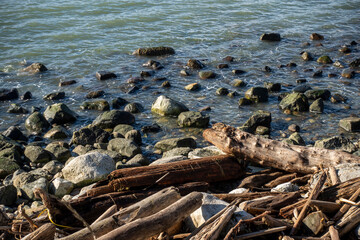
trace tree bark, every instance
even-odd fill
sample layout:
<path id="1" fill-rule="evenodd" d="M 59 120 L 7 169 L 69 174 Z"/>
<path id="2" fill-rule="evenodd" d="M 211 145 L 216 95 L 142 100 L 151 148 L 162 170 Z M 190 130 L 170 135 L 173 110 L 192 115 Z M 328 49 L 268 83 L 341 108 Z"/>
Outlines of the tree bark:
<path id="1" fill-rule="evenodd" d="M 203 133 L 204 138 L 228 154 L 232 154 L 241 159 L 247 161 L 254 162 L 263 166 L 267 166 L 291 172 L 296 172 L 305 174 L 317 171 L 319 166 L 321 165 L 325 168 L 343 163 L 357 163 L 360 161 L 360 157 L 358 157 L 348 153 L 336 150 L 323 149 L 311 147 L 292 145 L 282 142 L 268 139 L 245 132 L 226 125 L 221 123 L 217 123 L 210 129 L 206 129 Z"/>
<path id="2" fill-rule="evenodd" d="M 33 232 L 25 236 L 22 240 L 49 240 L 54 239 L 56 228 L 52 223 L 48 223 L 43 225 Z"/>
<path id="3" fill-rule="evenodd" d="M 134 240 L 140 240 L 149 238 L 155 235 L 165 231 L 174 225 L 182 221 L 194 211 L 201 206 L 202 202 L 203 194 L 197 192 L 193 192 L 182 198 L 173 204 L 159 212 L 147 217 L 142 218 L 122 226 L 97 239 L 100 240 L 108 240 L 110 239 L 115 240 L 119 239 Z"/>

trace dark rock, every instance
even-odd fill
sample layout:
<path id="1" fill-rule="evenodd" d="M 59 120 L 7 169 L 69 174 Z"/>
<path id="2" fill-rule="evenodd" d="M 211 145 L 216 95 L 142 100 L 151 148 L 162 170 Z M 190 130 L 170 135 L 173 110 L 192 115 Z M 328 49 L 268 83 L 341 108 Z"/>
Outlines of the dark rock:
<path id="1" fill-rule="evenodd" d="M 224 61 L 233 62 L 234 61 L 234 57 L 230 56 L 225 56 L 227 57 L 223 58 Z"/>
<path id="2" fill-rule="evenodd" d="M 262 126 L 258 126 L 255 131 L 255 134 L 258 135 L 269 135 L 271 131 L 270 128 Z"/>
<path id="3" fill-rule="evenodd" d="M 310 35 L 310 39 L 313 40 L 322 40 L 325 38 L 323 36 L 317 33 L 313 33 Z"/>
<path id="4" fill-rule="evenodd" d="M 32 146 L 30 145 L 25 148 L 24 154 L 31 162 L 36 163 L 44 163 L 49 162 L 52 158 L 52 157 L 51 153 L 39 146 Z"/>
<path id="5" fill-rule="evenodd" d="M 102 97 L 105 93 L 104 91 L 100 90 L 96 91 L 92 91 L 87 94 L 86 97 L 87 98 L 89 99 Z"/>
<path id="6" fill-rule="evenodd" d="M 77 83 L 78 82 L 74 80 L 71 80 L 67 81 L 61 81 L 59 84 L 60 87 L 72 85 Z"/>
<path id="7" fill-rule="evenodd" d="M 346 54 L 351 52 L 351 49 L 349 47 L 345 46 L 344 46 L 340 48 L 339 51 Z"/>
<path id="8" fill-rule="evenodd" d="M 105 80 L 115 78 L 117 78 L 116 74 L 112 72 L 104 71 L 97 71 L 95 75 L 98 80 Z"/>
<path id="9" fill-rule="evenodd" d="M 154 123 L 155 124 L 144 126 L 142 127 L 141 130 L 143 133 L 156 133 L 162 130 L 161 129 L 161 128 L 158 124 Z"/>
<path id="10" fill-rule="evenodd" d="M 238 101 L 239 106 L 243 106 L 250 105 L 254 103 L 253 101 L 246 98 L 243 98 L 239 99 L 239 103 Z"/>
<path id="11" fill-rule="evenodd" d="M 317 78 L 322 77 L 323 73 L 323 71 L 321 70 L 319 70 L 315 72 L 312 76 L 313 78 Z"/>
<path id="12" fill-rule="evenodd" d="M 139 87 L 137 85 L 128 83 L 124 83 L 119 85 L 119 89 L 123 92 L 127 94 L 131 94 L 137 92 L 135 91 L 139 90 Z"/>
<path id="13" fill-rule="evenodd" d="M 58 125 L 59 126 L 55 126 L 47 132 L 44 136 L 44 138 L 55 140 L 68 138 L 70 135 L 70 134 L 67 129 L 62 126 Z"/>
<path id="14" fill-rule="evenodd" d="M 305 95 L 308 99 L 315 100 L 319 98 L 322 98 L 324 100 L 328 100 L 331 95 L 330 91 L 326 89 L 316 89 L 314 90 L 309 90 L 305 92 Z"/>
<path id="15" fill-rule="evenodd" d="M 180 73 L 181 76 L 190 76 L 191 74 L 185 70 L 181 70 Z"/>
<path id="16" fill-rule="evenodd" d="M 216 67 L 219 69 L 229 68 L 229 65 L 227 64 L 220 64 Z"/>
<path id="17" fill-rule="evenodd" d="M 356 46 L 358 43 L 355 41 L 353 41 L 349 44 L 352 46 Z"/>
<path id="18" fill-rule="evenodd" d="M 244 87 L 246 86 L 246 82 L 242 81 L 244 80 L 238 79 L 234 79 L 231 83 L 232 86 L 237 87 Z"/>
<path id="19" fill-rule="evenodd" d="M 333 73 L 329 73 L 328 76 L 330 78 L 338 77 L 337 76 L 337 74 Z"/>
<path id="20" fill-rule="evenodd" d="M 0 178 L 3 179 L 8 175 L 13 173 L 17 170 L 21 168 L 19 166 L 15 161 L 2 157 L 0 157 Z"/>
<path id="21" fill-rule="evenodd" d="M 226 88 L 220 87 L 222 88 L 218 88 L 216 91 L 216 95 L 223 96 L 228 94 L 229 92 L 230 91 Z"/>
<path id="22" fill-rule="evenodd" d="M 324 104 L 323 99 L 319 98 L 316 100 L 310 105 L 309 110 L 311 112 L 318 113 L 322 113 L 324 109 Z"/>
<path id="23" fill-rule="evenodd" d="M 113 135 L 114 133 L 118 133 L 125 137 L 126 133 L 132 130 L 134 130 L 134 129 L 131 125 L 125 124 L 120 124 L 116 126 L 113 131 Z"/>
<path id="24" fill-rule="evenodd" d="M 28 140 L 28 139 L 21 131 L 18 127 L 12 126 L 10 127 L 2 133 L 4 136 L 16 141 L 22 141 L 27 142 Z"/>
<path id="25" fill-rule="evenodd" d="M 62 103 L 58 103 L 47 107 L 44 113 L 44 116 L 49 123 L 52 124 L 63 124 L 72 122 L 76 121 L 77 118 L 75 113 L 71 110 L 64 104 Z"/>
<path id="26" fill-rule="evenodd" d="M 42 114 L 38 112 L 34 112 L 26 119 L 25 124 L 26 129 L 32 133 L 37 134 L 38 134 L 47 129 L 50 127 L 50 124 Z"/>
<path id="27" fill-rule="evenodd" d="M 128 131 L 124 136 L 126 137 L 124 138 L 132 141 L 138 145 L 141 145 L 142 143 L 142 139 L 140 131 L 136 130 L 132 130 Z"/>
<path id="28" fill-rule="evenodd" d="M 260 40 L 265 41 L 280 41 L 281 39 L 281 37 L 279 33 L 265 33 L 261 35 Z"/>
<path id="29" fill-rule="evenodd" d="M 142 77 L 131 77 L 125 81 L 130 84 L 137 84 L 146 80 Z"/>
<path id="30" fill-rule="evenodd" d="M 0 88 L 0 101 L 4 101 L 16 99 L 20 96 L 19 95 L 18 90 L 15 88 L 11 89 L 11 90 L 3 88 Z"/>
<path id="31" fill-rule="evenodd" d="M 236 75 L 240 75 L 246 73 L 245 71 L 239 69 L 236 69 L 232 70 L 232 73 Z"/>
<path id="32" fill-rule="evenodd" d="M 142 48 L 140 48 L 134 51 L 133 54 L 133 55 L 146 56 L 158 56 L 175 54 L 175 50 L 173 48 L 169 47 L 165 47 L 161 46 L 161 47 Z"/>
<path id="33" fill-rule="evenodd" d="M 235 98 L 233 97 L 240 95 L 235 91 L 231 91 L 233 92 L 229 92 L 227 95 L 228 97 L 233 98 Z"/>
<path id="34" fill-rule="evenodd" d="M 269 92 L 279 92 L 281 89 L 281 85 L 282 84 L 278 83 L 264 82 L 264 87 L 268 89 Z"/>
<path id="35" fill-rule="evenodd" d="M 119 153 L 123 156 L 129 158 L 131 158 L 138 154 L 141 154 L 141 149 L 132 141 L 127 139 L 121 138 L 116 138 L 109 141 L 108 147 L 107 149 L 111 151 L 115 151 Z"/>
<path id="36" fill-rule="evenodd" d="M 144 67 L 148 67 L 153 69 L 156 70 L 162 69 L 163 67 L 160 62 L 154 61 L 155 60 L 150 60 L 144 64 L 143 65 Z"/>
<path id="37" fill-rule="evenodd" d="M 25 114 L 28 113 L 28 109 L 27 111 L 26 109 L 22 107 L 17 104 L 14 103 L 13 105 L 12 103 L 7 111 L 9 113 L 21 114 Z"/>
<path id="38" fill-rule="evenodd" d="M 73 137 L 72 135 L 71 143 L 77 145 L 84 145 L 82 146 L 88 145 L 92 145 L 95 143 L 108 143 L 110 137 L 110 133 L 107 132 L 100 128 L 96 126 L 89 126 L 87 127 L 81 128 L 80 130 L 73 132 Z"/>
<path id="39" fill-rule="evenodd" d="M 313 60 L 313 57 L 311 53 L 307 52 L 303 52 L 301 55 L 302 59 L 305 61 L 309 61 Z"/>
<path id="40" fill-rule="evenodd" d="M 351 68 L 355 68 L 360 67 L 360 58 L 356 59 L 349 64 L 349 65 Z"/>
<path id="41" fill-rule="evenodd" d="M 331 96 L 330 101 L 333 103 L 339 103 L 344 102 L 344 104 L 347 100 L 347 98 L 339 94 L 335 94 Z"/>
<path id="42" fill-rule="evenodd" d="M 49 152 L 54 156 L 56 160 L 62 163 L 65 163 L 72 155 L 69 149 L 64 147 L 57 143 L 51 143 L 46 146 L 45 150 Z"/>
<path id="43" fill-rule="evenodd" d="M 285 110 L 295 111 L 299 112 L 308 111 L 309 107 L 308 99 L 307 98 L 304 94 L 300 93 L 292 93 L 283 98 L 279 104 L 280 109 Z"/>
<path id="44" fill-rule="evenodd" d="M 347 131 L 352 132 L 359 132 L 360 130 L 360 118 L 358 117 L 350 117 L 342 119 L 339 122 L 339 126 Z"/>
<path id="45" fill-rule="evenodd" d="M 139 113 L 143 111 L 144 111 L 144 110 L 143 106 L 139 103 L 130 103 L 126 105 L 124 109 L 124 111 L 132 113 Z"/>
<path id="46" fill-rule="evenodd" d="M 208 79 L 215 78 L 216 76 L 216 74 L 214 72 L 210 71 L 200 71 L 199 73 L 199 77 L 202 79 Z"/>
<path id="47" fill-rule="evenodd" d="M 355 146 L 349 139 L 342 136 L 337 136 L 329 138 L 325 139 L 316 141 L 314 147 L 321 148 L 329 149 L 333 149 L 342 150 L 347 152 L 352 153 L 356 151 L 356 147 Z"/>
<path id="48" fill-rule="evenodd" d="M 204 64 L 199 61 L 200 60 L 193 59 L 189 59 L 187 63 L 187 66 L 192 69 L 200 69 L 204 68 Z"/>
<path id="49" fill-rule="evenodd" d="M 206 115 L 204 115 L 200 112 L 188 111 L 187 112 L 183 112 L 179 114 L 177 121 L 177 124 L 181 127 L 192 127 L 203 128 L 207 127 L 209 123 L 210 117 Z"/>
<path id="50" fill-rule="evenodd" d="M 23 69 L 23 71 L 25 71 L 31 73 L 35 73 L 44 72 L 48 70 L 45 65 L 44 65 L 41 63 L 34 63 L 29 66 Z"/>
<path id="51" fill-rule="evenodd" d="M 191 91 L 195 91 L 199 90 L 201 86 L 199 86 L 201 85 L 197 83 L 194 83 L 190 84 L 186 86 L 185 87 L 186 90 Z"/>
<path id="52" fill-rule="evenodd" d="M 288 139 L 286 139 L 283 141 L 289 144 L 296 145 L 305 146 L 305 142 L 301 136 L 298 132 L 294 132 L 296 133 L 291 134 Z"/>
<path id="53" fill-rule="evenodd" d="M 344 69 L 341 74 L 342 77 L 350 79 L 354 77 L 355 75 L 355 71 L 354 71 L 351 69 Z"/>
<path id="54" fill-rule="evenodd" d="M 293 67 L 296 67 L 297 65 L 297 64 L 293 62 L 289 62 L 291 63 L 286 64 L 286 67 L 291 67 L 289 68 Z"/>
<path id="55" fill-rule="evenodd" d="M 83 103 L 80 107 L 81 109 L 86 110 L 91 110 L 106 111 L 110 110 L 110 105 L 106 100 L 102 99 L 98 100 L 89 102 L 87 101 Z"/>
<path id="56" fill-rule="evenodd" d="M 264 71 L 269 73 L 273 71 L 272 70 L 269 66 L 265 66 L 264 69 Z"/>
<path id="57" fill-rule="evenodd" d="M 140 74 L 140 75 L 142 78 L 149 77 L 150 77 L 155 73 L 151 71 L 141 71 Z"/>
<path id="58" fill-rule="evenodd" d="M 194 139 L 193 138 L 185 137 L 183 138 L 173 138 L 162 140 L 156 143 L 154 147 L 157 149 L 162 150 L 160 151 L 165 152 L 175 148 L 182 147 L 196 148 L 196 143 Z"/>
<path id="59" fill-rule="evenodd" d="M 99 127 L 103 129 L 110 128 L 114 128 L 116 125 L 121 124 L 131 124 L 135 123 L 135 118 L 131 113 L 124 111 L 114 110 L 110 110 L 112 111 L 107 111 L 101 114 L 93 121 L 93 125 Z"/>
<path id="60" fill-rule="evenodd" d="M 161 84 L 161 87 L 167 88 L 172 86 L 171 85 L 169 81 L 165 81 Z"/>
<path id="61" fill-rule="evenodd" d="M 257 127 L 259 126 L 263 126 L 269 128 L 271 127 L 271 113 L 267 111 L 259 110 L 253 114 L 244 124 L 243 127 L 246 127 L 250 132 L 254 133 Z"/>
<path id="62" fill-rule="evenodd" d="M 319 63 L 325 64 L 329 64 L 333 63 L 333 62 L 329 56 L 325 55 L 322 56 L 317 59 L 318 64 Z"/>
<path id="63" fill-rule="evenodd" d="M 20 98 L 22 99 L 20 100 L 28 100 L 32 98 L 32 93 L 30 91 L 26 91 Z"/>
<path id="64" fill-rule="evenodd" d="M 291 124 L 290 126 L 289 124 L 288 130 L 292 132 L 299 132 L 300 131 L 300 127 L 299 126 L 295 124 Z"/>
<path id="65" fill-rule="evenodd" d="M 246 98 L 255 102 L 264 102 L 268 101 L 268 92 L 267 88 L 261 87 L 253 87 L 249 89 L 245 92 L 245 98 Z"/>
<path id="66" fill-rule="evenodd" d="M 112 100 L 112 106 L 114 109 L 118 109 L 122 106 L 128 103 L 128 101 L 122 98 L 119 97 Z"/>
<path id="67" fill-rule="evenodd" d="M 0 204 L 7 206 L 10 206 L 15 204 L 17 197 L 17 188 L 12 185 L 8 185 L 6 186 L 0 186 Z"/>
<path id="68" fill-rule="evenodd" d="M 150 164 L 150 162 L 145 156 L 141 154 L 138 154 L 136 155 L 128 161 L 127 160 L 126 165 L 135 165 L 146 166 Z"/>
<path id="69" fill-rule="evenodd" d="M 301 79 L 297 79 L 296 82 L 298 84 L 305 83 L 308 81 L 306 79 L 302 78 Z"/>
<path id="70" fill-rule="evenodd" d="M 44 100 L 57 100 L 64 99 L 65 97 L 65 92 L 56 92 L 48 94 L 43 97 Z"/>

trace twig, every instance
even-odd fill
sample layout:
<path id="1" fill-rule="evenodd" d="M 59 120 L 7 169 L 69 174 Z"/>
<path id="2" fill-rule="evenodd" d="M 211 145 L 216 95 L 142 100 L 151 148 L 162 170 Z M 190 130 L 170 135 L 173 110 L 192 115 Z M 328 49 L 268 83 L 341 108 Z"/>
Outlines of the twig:
<path id="1" fill-rule="evenodd" d="M 342 198 L 340 198 L 339 201 L 342 202 L 343 202 L 350 205 L 355 206 L 360 206 L 360 203 L 356 203 L 352 201 Z"/>
<path id="2" fill-rule="evenodd" d="M 25 203 L 23 203 L 19 205 L 18 208 L 19 212 L 29 223 L 31 230 L 33 231 L 38 228 L 38 227 L 33 221 L 25 212 L 22 208 L 24 204 Z"/>
<path id="3" fill-rule="evenodd" d="M 332 219 L 332 220 L 336 221 L 340 219 L 349 209 L 351 206 L 347 204 L 346 204 L 341 207 L 341 208 L 335 215 Z M 350 198 L 349 200 L 351 201 L 355 201 L 358 197 L 360 194 L 360 187 Z"/>
<path id="4" fill-rule="evenodd" d="M 286 230 L 287 227 L 285 226 L 280 227 L 272 228 L 255 232 L 241 235 L 235 238 L 237 240 L 241 240 L 253 238 L 266 235 L 275 233 L 280 232 Z"/>

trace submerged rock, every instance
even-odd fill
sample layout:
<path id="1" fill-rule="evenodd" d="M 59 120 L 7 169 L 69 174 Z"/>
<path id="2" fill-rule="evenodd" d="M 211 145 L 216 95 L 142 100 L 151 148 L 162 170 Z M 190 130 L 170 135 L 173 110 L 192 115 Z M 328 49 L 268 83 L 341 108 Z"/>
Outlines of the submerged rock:
<path id="1" fill-rule="evenodd" d="M 104 71 L 97 71 L 95 75 L 98 80 L 106 80 L 114 78 L 117 78 L 116 74 L 112 72 Z"/>
<path id="2" fill-rule="evenodd" d="M 113 110 L 114 109 L 118 109 L 124 105 L 128 103 L 128 101 L 122 98 L 118 97 L 118 98 L 113 99 L 111 103 L 112 103 Z"/>
<path id="3" fill-rule="evenodd" d="M 135 118 L 131 113 L 124 111 L 114 110 L 110 110 L 112 111 L 107 111 L 101 114 L 93 121 L 92 125 L 95 126 L 99 127 L 103 129 L 110 128 L 114 128 L 116 125 L 121 124 L 131 124 L 135 123 Z"/>
<path id="4" fill-rule="evenodd" d="M 200 69 L 204 68 L 205 65 L 198 60 L 194 59 L 189 59 L 187 63 L 187 66 L 192 69 Z"/>
<path id="5" fill-rule="evenodd" d="M 105 93 L 103 90 L 99 90 L 97 91 L 93 91 L 89 92 L 86 96 L 86 98 L 90 99 L 102 97 Z"/>
<path id="6" fill-rule="evenodd" d="M 16 88 L 10 89 L 0 88 L 0 101 L 4 101 L 16 99 L 20 96 L 19 95 L 18 90 Z"/>
<path id="7" fill-rule="evenodd" d="M 331 92 L 329 90 L 325 89 L 316 89 L 312 90 L 309 90 L 305 92 L 305 95 L 308 99 L 315 100 L 319 98 L 323 99 L 324 100 L 328 100 L 331 95 Z"/>
<path id="8" fill-rule="evenodd" d="M 243 106 L 250 105 L 254 103 L 253 101 L 246 98 L 240 98 L 238 102 L 239 106 Z"/>
<path id="9" fill-rule="evenodd" d="M 179 102 L 167 97 L 168 96 L 160 95 L 152 105 L 151 110 L 154 113 L 156 113 L 163 116 L 177 116 L 182 112 L 189 111 L 189 109 L 183 104 Z"/>
<path id="10" fill-rule="evenodd" d="M 48 70 L 44 64 L 40 63 L 34 63 L 29 66 L 23 69 L 23 71 L 25 71 L 31 73 L 35 73 L 44 72 Z"/>
<path id="11" fill-rule="evenodd" d="M 264 87 L 268 89 L 269 92 L 279 92 L 281 89 L 281 85 L 280 83 L 264 82 Z"/>
<path id="12" fill-rule="evenodd" d="M 194 91 L 199 90 L 201 86 L 199 86 L 201 85 L 197 83 L 194 83 L 190 84 L 186 86 L 185 87 L 186 90 L 190 91 Z"/>
<path id="13" fill-rule="evenodd" d="M 40 132 L 44 131 L 50 127 L 50 124 L 42 114 L 38 112 L 35 112 L 32 114 L 26 119 L 25 124 L 26 129 L 32 133 L 37 134 L 42 133 Z"/>
<path id="14" fill-rule="evenodd" d="M 308 99 L 307 98 L 304 94 L 300 93 L 292 93 L 283 98 L 279 104 L 280 109 L 284 110 L 297 111 L 299 112 L 308 111 L 309 107 Z"/>
<path id="15" fill-rule="evenodd" d="M 261 35 L 260 40 L 265 41 L 280 41 L 281 39 L 281 37 L 279 33 L 265 33 Z"/>
<path id="16" fill-rule="evenodd" d="M 221 96 L 223 96 L 229 94 L 229 90 L 226 88 L 220 87 L 222 88 L 218 88 L 216 91 L 216 95 Z"/>
<path id="17" fill-rule="evenodd" d="M 268 89 L 263 87 L 253 87 L 249 89 L 245 92 L 245 98 L 246 98 L 255 102 L 264 102 L 268 101 Z"/>
<path id="18" fill-rule="evenodd" d="M 342 77 L 350 79 L 354 77 L 355 75 L 355 71 L 354 71 L 351 69 L 344 69 L 341 74 Z"/>
<path id="19" fill-rule="evenodd" d="M 320 57 L 317 59 L 318 64 L 319 63 L 325 64 L 329 64 L 333 63 L 333 62 L 329 56 L 325 55 Z"/>
<path id="20" fill-rule="evenodd" d="M 187 111 L 179 114 L 177 122 L 179 126 L 184 127 L 194 127 L 203 128 L 207 127 L 209 123 L 210 117 L 201 113 L 202 112 Z"/>
<path id="21" fill-rule="evenodd" d="M 13 105 L 12 103 L 7 111 L 9 113 L 21 114 L 25 114 L 29 112 L 28 110 L 24 108 L 17 104 L 13 103 Z"/>
<path id="22" fill-rule="evenodd" d="M 323 36 L 317 33 L 313 33 L 310 35 L 310 39 L 313 40 L 322 40 L 325 38 Z"/>
<path id="23" fill-rule="evenodd" d="M 175 50 L 173 48 L 169 47 L 165 47 L 161 46 L 161 47 L 141 48 L 139 48 L 133 52 L 133 55 L 148 56 L 158 56 L 175 54 Z"/>
<path id="24" fill-rule="evenodd" d="M 305 61 L 309 61 L 313 60 L 313 57 L 311 53 L 307 52 L 303 52 L 301 55 L 302 59 Z"/>
<path id="25" fill-rule="evenodd" d="M 75 113 L 71 110 L 64 104 L 62 103 L 57 103 L 59 104 L 54 104 L 50 106 L 47 107 L 44 113 L 44 116 L 49 123 L 54 124 L 63 124 L 72 122 L 76 121 L 77 118 Z"/>
<path id="26" fill-rule="evenodd" d="M 44 100 L 57 100 L 64 99 L 65 97 L 65 92 L 55 92 L 48 94 L 43 97 Z"/>
<path id="27" fill-rule="evenodd" d="M 110 105 L 106 100 L 102 99 L 94 101 L 87 101 L 83 103 L 80 107 L 81 109 L 86 110 L 91 110 L 106 111 L 110 110 Z"/>
<path id="28" fill-rule="evenodd" d="M 212 71 L 200 71 L 199 74 L 200 79 L 204 79 L 203 80 L 207 79 L 211 79 L 216 77 L 216 74 Z"/>
<path id="29" fill-rule="evenodd" d="M 347 118 L 341 119 L 339 122 L 339 126 L 346 130 L 346 131 L 353 132 L 359 132 L 360 130 L 360 118 L 358 117 L 349 117 Z"/>
<path id="30" fill-rule="evenodd" d="M 356 68 L 360 67 L 360 58 L 354 60 L 348 65 L 352 68 Z"/>
<path id="31" fill-rule="evenodd" d="M 271 113 L 267 111 L 259 110 L 253 114 L 244 124 L 243 127 L 245 127 L 251 131 L 253 134 L 258 126 L 262 126 L 270 128 L 271 126 Z"/>
<path id="32" fill-rule="evenodd" d="M 342 150 L 347 152 L 352 153 L 356 151 L 356 147 L 355 146 L 349 139 L 342 136 L 335 136 L 333 137 L 321 140 L 316 141 L 314 147 L 321 148 L 329 149 L 333 149 Z"/>
<path id="33" fill-rule="evenodd" d="M 234 79 L 231 83 L 232 86 L 237 87 L 244 87 L 246 86 L 246 82 L 240 79 Z"/>

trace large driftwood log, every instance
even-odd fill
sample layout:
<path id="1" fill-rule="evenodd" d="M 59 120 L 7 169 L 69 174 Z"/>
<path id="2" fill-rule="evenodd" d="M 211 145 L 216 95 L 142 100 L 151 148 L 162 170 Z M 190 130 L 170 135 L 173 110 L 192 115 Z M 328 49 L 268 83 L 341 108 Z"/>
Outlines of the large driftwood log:
<path id="1" fill-rule="evenodd" d="M 100 240 L 106 240 L 110 239 L 114 240 L 121 239 L 132 240 L 136 240 L 147 239 L 155 235 L 165 231 L 174 225 L 182 221 L 183 220 L 194 211 L 201 206 L 202 202 L 203 194 L 198 192 L 193 192 L 182 198 L 173 204 L 159 212 L 150 216 L 139 219 L 122 226 L 97 239 Z"/>
<path id="2" fill-rule="evenodd" d="M 115 170 L 109 176 L 110 180 L 107 185 L 100 186 L 94 189 L 88 191 L 88 196 L 94 196 L 126 189 L 144 187 L 156 185 L 161 186 L 168 186 L 176 184 L 180 184 L 197 181 L 202 181 L 210 183 L 235 179 L 241 177 L 244 173 L 244 169 L 242 165 L 240 165 L 234 157 L 227 155 L 223 155 L 219 156 L 215 156 L 169 163 L 153 166 L 148 166 Z"/>
<path id="3" fill-rule="evenodd" d="M 343 163 L 356 163 L 360 162 L 360 157 L 342 151 L 292 145 L 278 141 L 268 139 L 245 132 L 218 122 L 210 129 L 206 129 L 203 133 L 204 138 L 228 154 L 232 154 L 241 159 L 248 161 L 254 162 L 258 164 L 284 170 L 289 172 L 308 173 L 313 173 L 319 169 L 317 168 L 321 165 L 325 168 Z"/>
<path id="4" fill-rule="evenodd" d="M 49 240 L 54 239 L 56 227 L 52 223 L 48 223 L 43 225 L 33 232 L 21 239 L 23 240 Z"/>

